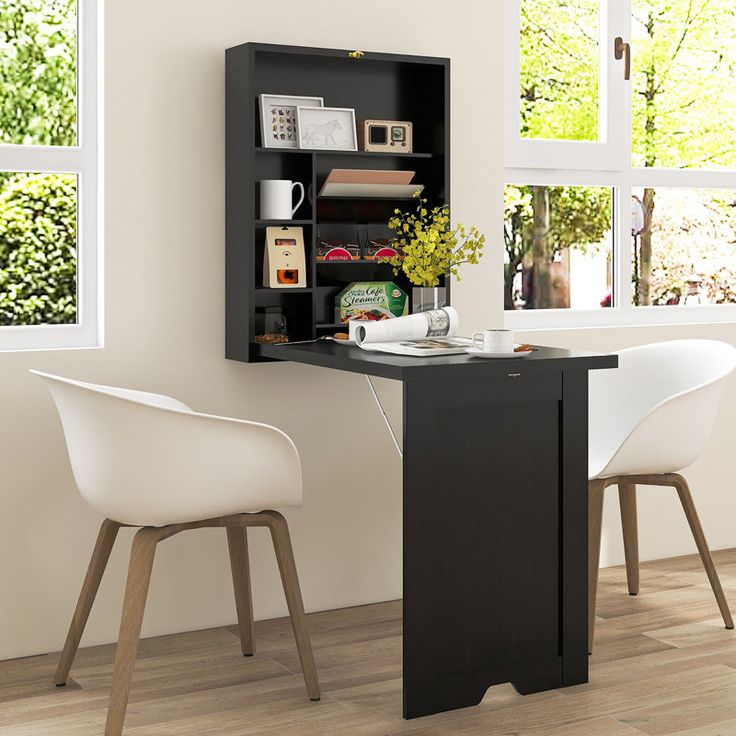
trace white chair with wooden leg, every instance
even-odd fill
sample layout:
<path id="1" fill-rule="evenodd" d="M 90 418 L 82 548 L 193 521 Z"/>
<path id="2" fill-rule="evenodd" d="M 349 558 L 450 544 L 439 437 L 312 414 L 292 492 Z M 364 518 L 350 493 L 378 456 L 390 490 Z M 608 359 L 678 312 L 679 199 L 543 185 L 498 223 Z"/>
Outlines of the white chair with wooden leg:
<path id="1" fill-rule="evenodd" d="M 592 652 L 601 536 L 604 491 L 609 486 L 618 485 L 629 594 L 636 595 L 639 591 L 638 539 L 636 503 L 636 485 L 670 486 L 676 489 L 726 627 L 733 630 L 733 620 L 721 585 L 685 478 L 676 472 L 693 463 L 704 449 L 713 429 L 725 381 L 736 367 L 736 348 L 726 343 L 707 340 L 681 340 L 653 344 L 620 351 L 618 370 L 592 372 L 590 376 L 589 415 L 589 508 L 590 526 L 589 549 L 589 648 Z"/>
<path id="2" fill-rule="evenodd" d="M 81 382 L 32 371 L 45 380 L 53 396 L 61 418 L 72 468 L 80 494 L 104 517 L 56 674 L 56 685 L 65 684 L 117 533 L 121 526 L 141 527 L 133 539 L 105 735 L 121 735 L 157 543 L 186 530 L 207 527 L 226 528 L 242 651 L 247 656 L 254 652 L 253 623 L 247 544 L 247 527 L 268 527 L 274 546 L 309 698 L 319 700 L 319 686 L 286 519 L 272 508 L 301 506 L 302 497 L 301 465 L 297 451 L 289 436 L 269 425 L 197 413 L 171 397 Z"/>

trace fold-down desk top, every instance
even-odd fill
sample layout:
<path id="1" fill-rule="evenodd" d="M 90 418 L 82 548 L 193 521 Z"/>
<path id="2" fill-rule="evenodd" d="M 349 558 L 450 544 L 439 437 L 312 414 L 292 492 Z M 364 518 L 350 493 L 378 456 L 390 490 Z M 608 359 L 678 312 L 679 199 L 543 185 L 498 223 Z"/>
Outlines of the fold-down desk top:
<path id="1" fill-rule="evenodd" d="M 325 341 L 305 344 L 260 345 L 260 354 L 267 358 L 301 363 L 399 380 L 454 378 L 501 374 L 522 370 L 531 371 L 591 370 L 617 367 L 618 359 L 616 355 L 611 355 L 549 347 L 538 347 L 532 355 L 513 359 L 479 359 L 467 355 L 441 356 L 422 358 L 367 351 L 358 348 Z"/>

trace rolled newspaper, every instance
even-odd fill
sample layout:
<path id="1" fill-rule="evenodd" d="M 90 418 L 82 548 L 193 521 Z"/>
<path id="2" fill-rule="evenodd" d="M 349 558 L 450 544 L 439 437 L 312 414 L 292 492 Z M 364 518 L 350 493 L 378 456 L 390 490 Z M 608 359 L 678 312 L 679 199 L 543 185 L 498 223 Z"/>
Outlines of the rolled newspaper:
<path id="1" fill-rule="evenodd" d="M 458 312 L 453 308 L 449 306 L 443 308 L 392 319 L 377 321 L 361 321 L 349 323 L 350 339 L 354 339 L 358 347 L 366 344 L 396 342 L 407 340 L 415 340 L 430 337 L 453 337 L 457 332 L 459 321 Z"/>

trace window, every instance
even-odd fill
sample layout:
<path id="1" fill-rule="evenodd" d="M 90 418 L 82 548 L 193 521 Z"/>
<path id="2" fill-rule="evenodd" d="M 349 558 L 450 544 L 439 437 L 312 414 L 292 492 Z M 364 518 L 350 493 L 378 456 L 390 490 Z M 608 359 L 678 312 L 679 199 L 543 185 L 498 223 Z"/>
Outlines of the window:
<path id="1" fill-rule="evenodd" d="M 99 182 L 100 140 L 98 79 L 99 5 L 95 0 L 0 0 L 0 350 L 96 346 L 99 342 L 101 316 L 99 286 L 101 227 Z"/>
<path id="2" fill-rule="evenodd" d="M 729 0 L 506 0 L 507 24 L 505 243 L 504 297 L 508 325 L 518 328 L 736 320 L 736 6 Z M 630 51 L 630 79 L 624 78 Z"/>

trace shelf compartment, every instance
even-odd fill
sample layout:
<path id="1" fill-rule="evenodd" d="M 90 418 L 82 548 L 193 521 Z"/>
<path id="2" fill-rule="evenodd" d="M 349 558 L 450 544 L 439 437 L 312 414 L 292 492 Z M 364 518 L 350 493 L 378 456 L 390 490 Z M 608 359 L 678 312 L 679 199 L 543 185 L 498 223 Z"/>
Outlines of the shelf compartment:
<path id="1" fill-rule="evenodd" d="M 299 182 L 304 186 L 305 196 L 293 218 L 287 222 L 276 224 L 297 224 L 301 222 L 305 224 L 311 224 L 312 208 L 308 195 L 313 175 L 312 158 L 256 157 L 254 166 L 255 202 L 254 214 L 258 217 L 260 210 L 260 181 L 276 179 Z M 255 223 L 270 224 L 270 222 L 262 219 L 256 219 Z M 292 201 L 296 201 L 299 192 L 292 192 Z"/>
<path id="2" fill-rule="evenodd" d="M 398 207 L 400 202 L 412 202 L 412 200 L 380 199 L 368 198 L 361 199 L 355 198 L 318 198 L 316 202 L 316 219 L 320 228 L 334 224 L 350 222 L 356 224 L 367 225 L 380 224 L 385 225 L 394 214 L 394 210 Z"/>
<path id="3" fill-rule="evenodd" d="M 312 312 L 312 303 L 313 293 L 312 289 L 256 289 L 255 314 L 268 307 L 275 307 L 280 309 L 286 319 L 287 333 L 291 341 L 312 339 L 314 335 Z"/>
<path id="4" fill-rule="evenodd" d="M 355 281 L 395 281 L 402 278 L 402 273 L 394 277 L 393 266 L 387 263 L 364 261 L 366 262 L 347 262 L 340 264 L 330 264 L 326 266 L 321 266 L 317 269 L 315 278 L 317 287 L 336 286 L 344 286 Z"/>
<path id="5" fill-rule="evenodd" d="M 311 157 L 301 157 L 292 160 L 287 157 L 269 156 L 255 156 L 255 164 L 254 177 L 256 181 L 263 179 L 285 179 L 298 180 L 305 184 L 311 180 L 312 162 Z"/>

